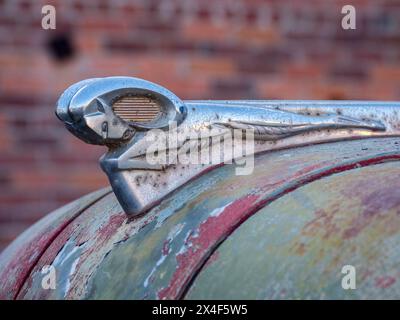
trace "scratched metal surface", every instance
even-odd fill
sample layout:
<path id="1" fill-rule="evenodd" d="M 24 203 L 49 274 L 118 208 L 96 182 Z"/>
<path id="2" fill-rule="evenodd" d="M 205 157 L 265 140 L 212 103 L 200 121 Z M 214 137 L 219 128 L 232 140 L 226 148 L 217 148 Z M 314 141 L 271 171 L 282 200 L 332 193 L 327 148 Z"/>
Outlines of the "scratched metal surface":
<path id="1" fill-rule="evenodd" d="M 111 192 L 109 188 L 105 188 L 87 195 L 62 207 L 47 215 L 24 232 L 5 249 L 0 256 L 0 299 L 13 299 L 17 294 L 23 284 L 31 269 L 42 254 L 66 225 L 68 225 L 81 211 L 106 194 Z"/>
<path id="2" fill-rule="evenodd" d="M 235 167 L 228 165 L 215 169 L 194 180 L 175 192 L 143 216 L 128 220 L 113 194 L 105 196 L 77 217 L 59 234 L 41 257 L 25 283 L 17 298 L 24 299 L 100 299 L 107 298 L 130 299 L 172 299 L 182 297 L 188 285 L 216 247 L 241 223 L 266 204 L 308 182 L 342 171 L 400 158 L 400 138 L 375 138 L 355 141 L 350 141 L 308 146 L 258 155 L 254 172 L 251 176 L 235 176 Z M 55 290 L 42 290 L 41 285 L 42 275 L 40 271 L 44 265 L 53 265 L 57 271 L 57 285 Z"/>
<path id="3" fill-rule="evenodd" d="M 390 162 L 344 172 L 324 178 L 304 186 L 284 196 L 258 212 L 241 225 L 214 253 L 195 281 L 186 298 L 191 299 L 212 299 L 216 298 L 241 299 L 400 299 L 400 293 L 400 162 Z M 343 275 L 341 271 L 344 265 L 353 265 L 356 269 L 356 290 L 343 290 L 341 283 Z"/>

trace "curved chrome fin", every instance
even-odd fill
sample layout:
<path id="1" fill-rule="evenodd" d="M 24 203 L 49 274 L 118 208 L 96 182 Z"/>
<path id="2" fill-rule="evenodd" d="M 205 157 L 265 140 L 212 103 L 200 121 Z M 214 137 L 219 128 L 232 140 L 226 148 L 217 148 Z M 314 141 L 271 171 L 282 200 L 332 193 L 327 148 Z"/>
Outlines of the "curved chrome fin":
<path id="1" fill-rule="evenodd" d="M 141 79 L 125 77 L 110 77 L 82 81 L 68 88 L 59 99 L 56 111 L 58 117 L 74 135 L 88 143 L 106 145 L 109 150 L 100 160 L 101 166 L 108 176 L 112 187 L 121 205 L 129 216 L 143 213 L 172 191 L 210 167 L 250 157 L 259 152 L 313 143 L 344 139 L 354 139 L 372 136 L 392 136 L 400 134 L 400 123 L 398 115 L 400 104 L 395 102 L 331 101 L 182 101 L 171 92 L 161 86 Z M 237 150 L 235 145 L 247 142 Z M 217 152 L 213 149 L 218 144 Z"/>

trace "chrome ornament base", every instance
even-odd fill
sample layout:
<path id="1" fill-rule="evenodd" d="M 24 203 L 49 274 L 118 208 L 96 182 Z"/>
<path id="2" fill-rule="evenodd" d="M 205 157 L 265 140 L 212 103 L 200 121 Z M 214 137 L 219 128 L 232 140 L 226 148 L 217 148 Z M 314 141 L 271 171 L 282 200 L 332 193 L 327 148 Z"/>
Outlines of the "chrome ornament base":
<path id="1" fill-rule="evenodd" d="M 399 102 L 337 101 L 278 101 L 274 100 L 254 101 L 182 101 L 171 92 L 160 86 L 142 79 L 125 77 L 109 77 L 81 81 L 68 88 L 59 99 L 56 111 L 58 117 L 75 136 L 88 143 L 108 146 L 108 151 L 100 160 L 101 167 L 107 175 L 120 204 L 128 215 L 134 216 L 144 213 L 170 193 L 203 172 L 221 164 L 226 160 L 241 160 L 234 153 L 222 155 L 220 162 L 192 164 L 180 163 L 155 164 L 148 161 L 149 133 L 156 129 L 166 146 L 162 151 L 169 155 L 177 151 L 186 143 L 192 143 L 196 141 L 191 136 L 204 137 L 211 145 L 213 136 L 222 136 L 235 130 L 250 132 L 254 137 L 254 145 L 246 156 L 268 151 L 299 146 L 306 144 L 319 143 L 345 139 L 358 139 L 367 137 L 396 136 L 400 135 Z M 154 110 L 148 112 L 143 104 L 138 110 L 131 109 L 129 104 L 118 109 L 113 108 L 114 103 L 125 97 L 134 97 L 138 102 L 143 97 L 157 105 L 159 112 L 152 120 Z M 189 132 L 189 138 L 180 139 L 176 142 L 169 139 L 172 125 L 176 136 L 181 137 Z M 135 117 L 146 121 L 132 121 Z M 125 115 L 129 115 L 129 119 L 124 119 Z"/>

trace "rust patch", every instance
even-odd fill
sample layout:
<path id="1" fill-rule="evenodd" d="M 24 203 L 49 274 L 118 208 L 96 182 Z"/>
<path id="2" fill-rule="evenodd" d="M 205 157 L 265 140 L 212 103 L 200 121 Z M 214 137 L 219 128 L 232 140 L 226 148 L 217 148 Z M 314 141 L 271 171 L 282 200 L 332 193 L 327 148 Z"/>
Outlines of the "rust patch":
<path id="1" fill-rule="evenodd" d="M 379 186 L 381 189 L 372 194 L 365 194 L 365 191 L 361 198 L 363 211 L 357 218 L 352 221 L 350 227 L 345 230 L 343 237 L 346 239 L 356 237 L 360 232 L 374 221 L 379 218 L 383 219 L 386 212 L 400 207 L 400 189 L 390 185 L 389 187 Z M 388 230 L 392 229 L 388 224 Z M 381 185 L 385 181 L 380 181 Z M 365 189 L 365 185 L 361 187 Z M 400 181 L 398 184 L 400 188 Z M 399 212 L 397 209 L 397 215 Z"/>

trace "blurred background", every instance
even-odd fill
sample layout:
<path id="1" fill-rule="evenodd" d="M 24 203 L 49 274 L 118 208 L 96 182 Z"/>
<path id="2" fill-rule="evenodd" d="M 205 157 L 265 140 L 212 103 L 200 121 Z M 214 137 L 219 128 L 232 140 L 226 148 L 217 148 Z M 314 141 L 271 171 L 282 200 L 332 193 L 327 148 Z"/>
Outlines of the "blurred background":
<path id="1" fill-rule="evenodd" d="M 0 0 L 0 251 L 21 232 L 44 215 L 60 206 L 109 183 L 98 165 L 98 157 L 106 151 L 101 147 L 87 145 L 70 135 L 54 114 L 57 97 L 70 85 L 85 78 L 121 75 L 140 77 L 163 85 L 183 99 L 355 99 L 400 100 L 400 1 L 386 0 L 295 0 L 198 0 L 100 0 L 96 1 L 80 0 L 61 1 L 41 0 Z M 56 30 L 45 30 L 41 28 L 42 5 L 51 4 L 56 8 Z M 351 3 L 356 9 L 356 30 L 343 30 L 341 7 Z"/>

